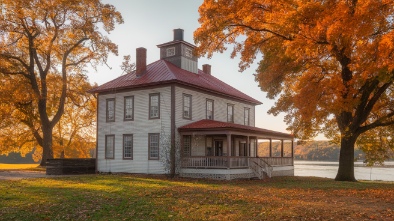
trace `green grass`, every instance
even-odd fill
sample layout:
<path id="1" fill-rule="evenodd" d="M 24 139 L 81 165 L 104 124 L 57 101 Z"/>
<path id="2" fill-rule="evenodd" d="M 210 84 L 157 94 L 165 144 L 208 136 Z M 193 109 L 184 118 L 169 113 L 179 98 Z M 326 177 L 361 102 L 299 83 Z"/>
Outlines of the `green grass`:
<path id="1" fill-rule="evenodd" d="M 30 179 L 11 181 L 0 180 L 0 220 L 313 220 L 367 220 L 371 219 L 382 220 L 394 220 L 394 183 L 386 182 L 336 182 L 329 179 L 302 177 L 283 177 L 266 180 L 247 180 L 223 181 L 184 179 L 180 178 L 170 179 L 159 176 L 127 175 L 82 175 L 78 176 Z"/>

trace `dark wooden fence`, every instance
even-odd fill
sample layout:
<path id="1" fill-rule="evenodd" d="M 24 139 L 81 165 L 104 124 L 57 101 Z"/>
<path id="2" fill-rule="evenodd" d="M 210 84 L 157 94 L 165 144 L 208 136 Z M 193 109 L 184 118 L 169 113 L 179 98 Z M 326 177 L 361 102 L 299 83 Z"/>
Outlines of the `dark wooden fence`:
<path id="1" fill-rule="evenodd" d="M 46 174 L 49 175 L 59 175 L 80 174 L 94 174 L 95 172 L 95 163 L 96 159 L 89 158 L 83 159 L 48 159 L 47 161 L 46 170 Z"/>

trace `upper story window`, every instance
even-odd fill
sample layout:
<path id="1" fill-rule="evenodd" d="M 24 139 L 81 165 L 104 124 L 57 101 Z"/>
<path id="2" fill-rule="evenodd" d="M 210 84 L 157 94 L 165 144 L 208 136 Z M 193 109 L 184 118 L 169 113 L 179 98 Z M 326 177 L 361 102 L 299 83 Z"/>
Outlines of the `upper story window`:
<path id="1" fill-rule="evenodd" d="M 209 99 L 207 99 L 206 102 L 206 119 L 208 119 L 213 120 L 214 118 L 214 101 Z"/>
<path id="2" fill-rule="evenodd" d="M 106 121 L 109 122 L 114 122 L 115 120 L 115 98 L 111 98 L 106 100 Z"/>
<path id="3" fill-rule="evenodd" d="M 149 119 L 159 119 L 160 117 L 160 95 L 159 93 L 149 94 Z"/>
<path id="4" fill-rule="evenodd" d="M 129 97 L 124 97 L 124 120 L 133 120 L 134 112 L 134 97 L 132 96 L 127 96 Z"/>
<path id="5" fill-rule="evenodd" d="M 152 160 L 152 159 L 154 160 L 159 159 L 159 142 L 160 134 L 156 133 L 150 133 L 148 137 L 149 137 L 148 150 L 149 148 L 149 159 Z"/>
<path id="6" fill-rule="evenodd" d="M 108 159 L 114 159 L 114 152 L 115 140 L 115 136 L 113 135 L 106 135 L 105 138 L 105 158 Z"/>
<path id="7" fill-rule="evenodd" d="M 234 105 L 232 104 L 228 104 L 227 107 L 227 120 L 228 122 L 232 122 L 233 124 L 234 120 Z"/>
<path id="8" fill-rule="evenodd" d="M 245 125 L 249 126 L 250 124 L 249 120 L 250 116 L 250 108 L 244 108 L 244 125 Z"/>
<path id="9" fill-rule="evenodd" d="M 183 118 L 187 119 L 191 119 L 192 117 L 192 96 L 187 94 L 183 94 Z"/>
<path id="10" fill-rule="evenodd" d="M 185 56 L 191 58 L 193 55 L 192 49 L 190 48 L 185 48 Z"/>
<path id="11" fill-rule="evenodd" d="M 166 56 L 168 57 L 176 55 L 175 54 L 175 47 L 169 47 L 171 48 L 167 48 L 166 51 Z"/>
<path id="12" fill-rule="evenodd" d="M 128 135 L 123 135 L 123 158 L 126 159 L 133 159 L 133 135 L 131 134 L 126 134 Z"/>

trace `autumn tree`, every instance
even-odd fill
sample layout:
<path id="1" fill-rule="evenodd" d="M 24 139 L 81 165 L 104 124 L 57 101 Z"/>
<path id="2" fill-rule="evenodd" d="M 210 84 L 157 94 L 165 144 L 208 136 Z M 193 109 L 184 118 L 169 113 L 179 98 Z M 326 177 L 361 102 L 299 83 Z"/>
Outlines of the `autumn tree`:
<path id="1" fill-rule="evenodd" d="M 92 94 L 85 92 L 95 86 L 90 83 L 85 75 L 78 74 L 69 76 L 68 81 L 67 95 L 64 107 L 64 113 L 62 117 L 53 129 L 53 149 L 54 157 L 60 157 L 62 152 L 66 158 L 75 157 L 90 157 L 90 152 L 95 146 L 95 124 L 96 100 Z M 22 156 L 34 150 L 34 160 L 39 161 L 42 157 L 42 146 L 34 136 L 42 137 L 42 133 L 40 121 L 38 112 L 34 110 L 34 97 L 29 94 L 31 96 L 21 96 L 26 82 L 17 82 L 15 77 L 19 77 L 22 81 L 24 78 L 20 76 L 14 76 L 13 81 L 6 81 L 5 84 L 0 85 L 0 104 L 0 115 L 2 120 L 0 123 L 0 154 L 7 154 L 13 152 L 19 152 Z M 48 91 L 54 91 L 62 86 L 62 80 L 61 76 L 55 75 L 50 75 L 47 79 Z M 49 94 L 48 103 L 49 108 L 56 108 L 59 94 Z M 34 128 L 34 133 L 31 129 Z"/>
<path id="2" fill-rule="evenodd" d="M 233 46 L 232 57 L 240 55 L 240 71 L 244 70 L 256 59 L 256 55 L 262 53 L 262 58 L 256 71 L 256 78 L 262 90 L 266 92 L 269 99 L 278 99 L 274 107 L 270 108 L 269 113 L 276 115 L 282 112 L 286 113 L 285 120 L 292 132 L 299 138 L 309 138 L 323 131 L 330 139 L 338 136 L 341 143 L 338 174 L 335 179 L 342 181 L 355 181 L 354 172 L 354 147 L 359 136 L 394 124 L 394 98 L 393 94 L 394 66 L 394 0 L 320 0 L 315 1 L 301 0 L 205 0 L 199 9 L 201 26 L 194 33 L 195 40 L 198 45 L 198 53 L 210 57 L 216 52 L 223 52 L 229 45 Z M 391 133 L 389 139 L 394 138 Z"/>
<path id="3" fill-rule="evenodd" d="M 83 74 L 88 64 L 94 67 L 105 62 L 110 53 L 117 54 L 117 46 L 109 40 L 103 32 L 108 33 L 114 29 L 115 24 L 124 22 L 121 15 L 112 5 L 104 4 L 99 0 L 1 0 L 0 5 L 0 74 L 2 81 L 14 86 L 14 81 L 22 82 L 24 86 L 16 91 L 20 97 L 28 97 L 25 102 L 21 101 L 20 105 L 24 106 L 24 110 L 38 115 L 38 124 L 33 124 L 26 119 L 21 119 L 25 126 L 20 128 L 26 131 L 30 131 L 36 142 L 43 148 L 43 152 L 41 165 L 45 165 L 46 159 L 53 157 L 53 129 L 63 116 L 68 90 L 70 75 Z M 50 76 L 60 77 L 61 81 L 60 87 L 50 90 L 48 86 Z M 49 106 L 49 100 L 55 98 Z"/>
<path id="4" fill-rule="evenodd" d="M 68 98 L 65 104 L 65 113 L 53 130 L 53 146 L 54 156 L 60 157 L 62 155 L 66 158 L 86 158 L 91 157 L 91 152 L 96 146 L 95 142 L 96 134 L 96 117 L 97 101 L 93 94 L 88 93 L 86 92 L 97 85 L 91 85 L 86 77 L 82 75 L 78 75 L 71 78 L 69 84 L 69 93 L 67 97 Z"/>
<path id="5" fill-rule="evenodd" d="M 357 141 L 357 146 L 366 153 L 365 158 L 365 163 L 369 166 L 376 165 L 374 164 L 380 165 L 384 164 L 384 160 L 389 159 L 394 159 L 394 141 L 393 137 L 394 133 L 394 124 L 389 127 L 385 128 L 376 128 L 365 133 L 361 135 Z"/>

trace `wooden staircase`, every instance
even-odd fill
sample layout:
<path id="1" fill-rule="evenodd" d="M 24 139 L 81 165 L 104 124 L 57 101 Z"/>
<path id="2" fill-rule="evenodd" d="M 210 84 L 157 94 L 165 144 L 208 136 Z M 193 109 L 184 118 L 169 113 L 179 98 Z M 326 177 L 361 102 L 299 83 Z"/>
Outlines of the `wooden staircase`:
<path id="1" fill-rule="evenodd" d="M 265 177 L 271 178 L 272 176 L 273 167 L 267 162 L 264 159 L 260 158 L 250 158 L 250 166 L 254 173 L 257 179 L 262 179 L 267 178 Z"/>

